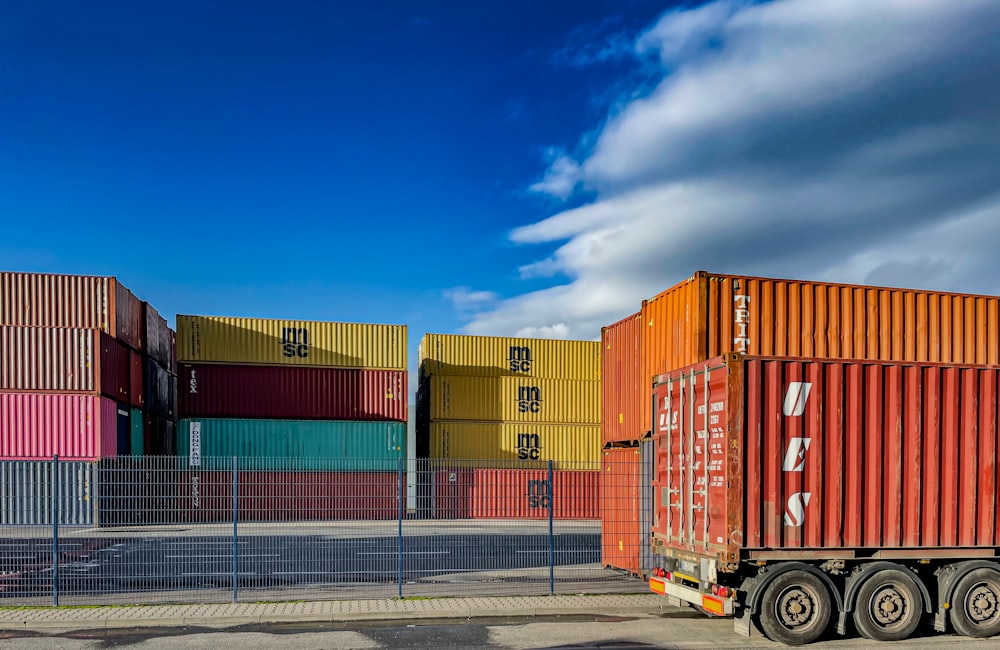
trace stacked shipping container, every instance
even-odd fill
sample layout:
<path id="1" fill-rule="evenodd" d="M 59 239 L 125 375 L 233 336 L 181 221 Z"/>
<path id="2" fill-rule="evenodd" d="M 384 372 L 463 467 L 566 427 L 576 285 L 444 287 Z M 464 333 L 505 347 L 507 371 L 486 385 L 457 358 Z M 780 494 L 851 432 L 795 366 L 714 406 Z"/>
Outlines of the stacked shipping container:
<path id="1" fill-rule="evenodd" d="M 435 497 L 436 516 L 502 517 L 507 518 L 548 517 L 544 490 L 554 490 L 554 516 L 572 518 L 597 518 L 592 496 L 596 493 L 600 458 L 600 384 L 599 351 L 597 342 L 427 334 L 419 345 L 420 381 L 417 393 L 417 456 L 428 459 L 425 486 Z M 547 485 L 547 461 L 554 463 L 553 485 Z"/>
<path id="2" fill-rule="evenodd" d="M 0 459 L 50 459 L 54 456 L 86 460 L 166 452 L 172 445 L 169 435 L 175 416 L 173 405 L 176 389 L 172 368 L 172 332 L 151 306 L 137 299 L 117 278 L 4 272 L 0 274 Z M 163 420 L 147 432 L 147 419 Z"/>
<path id="3" fill-rule="evenodd" d="M 266 486 L 303 489 L 309 498 L 284 500 L 280 507 L 264 493 L 246 499 L 240 511 L 243 518 L 263 520 L 356 518 L 360 515 L 353 500 L 370 486 L 372 493 L 364 517 L 389 518 L 397 516 L 396 500 L 385 498 L 386 485 L 395 492 L 400 459 L 406 456 L 406 326 L 178 315 L 177 319 L 181 424 L 176 449 L 193 471 L 182 477 L 182 510 L 198 521 L 230 516 L 228 508 L 212 509 L 214 494 L 231 493 L 232 462 L 223 460 L 235 456 L 258 493 Z"/>

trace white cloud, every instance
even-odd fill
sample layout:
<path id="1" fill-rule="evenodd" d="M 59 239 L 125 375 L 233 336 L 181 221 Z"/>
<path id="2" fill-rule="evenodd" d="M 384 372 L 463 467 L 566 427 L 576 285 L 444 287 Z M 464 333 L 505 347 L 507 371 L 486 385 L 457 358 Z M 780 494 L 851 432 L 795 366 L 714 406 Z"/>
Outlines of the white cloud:
<path id="1" fill-rule="evenodd" d="M 542 245 L 555 250 L 520 268 L 522 278 L 550 277 L 563 284 L 505 299 L 478 311 L 466 329 L 471 332 L 507 334 L 564 325 L 567 337 L 593 338 L 602 326 L 638 309 L 641 300 L 699 270 L 900 285 L 998 293 L 1000 270 L 992 261 L 1000 241 L 1000 85 L 1000 4 L 986 0 L 783 0 L 759 5 L 725 0 L 689 10 L 668 12 L 635 41 L 637 53 L 658 55 L 662 78 L 653 91 L 618 109 L 595 134 L 583 134 L 575 150 L 590 152 L 576 161 L 557 148 L 544 178 L 531 189 L 565 199 L 580 185 L 595 191 L 596 200 L 513 230 L 510 240 L 521 245 Z"/>

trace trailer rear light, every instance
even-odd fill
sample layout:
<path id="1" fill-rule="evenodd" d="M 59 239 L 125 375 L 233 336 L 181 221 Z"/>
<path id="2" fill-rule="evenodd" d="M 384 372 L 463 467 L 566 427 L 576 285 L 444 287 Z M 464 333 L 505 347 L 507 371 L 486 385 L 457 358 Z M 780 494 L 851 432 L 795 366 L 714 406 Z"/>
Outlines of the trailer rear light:
<path id="1" fill-rule="evenodd" d="M 670 572 L 666 572 L 662 567 L 657 567 L 659 568 L 654 569 L 653 573 L 654 577 L 664 578 L 669 580 L 671 575 Z"/>
<path id="2" fill-rule="evenodd" d="M 732 594 L 732 590 L 728 587 L 717 585 L 712 585 L 711 592 L 713 595 L 722 598 L 727 598 Z"/>

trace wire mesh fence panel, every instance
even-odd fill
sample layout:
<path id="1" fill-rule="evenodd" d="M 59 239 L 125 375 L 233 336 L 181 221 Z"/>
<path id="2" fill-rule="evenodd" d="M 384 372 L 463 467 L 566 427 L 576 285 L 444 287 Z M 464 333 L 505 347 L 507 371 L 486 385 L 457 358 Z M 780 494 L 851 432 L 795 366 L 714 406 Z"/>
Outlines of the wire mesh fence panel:
<path id="1" fill-rule="evenodd" d="M 563 463 L 550 468 L 546 462 L 470 461 L 293 458 L 155 457 L 110 458 L 99 461 L 0 461 L 0 563 L 0 598 L 8 604 L 82 604 L 255 601 L 311 598 L 322 599 L 643 591 L 646 584 L 605 556 L 610 528 L 639 517 L 637 501 L 619 500 L 607 507 L 607 494 L 638 478 L 630 469 L 631 459 L 603 459 L 601 463 Z M 639 529 L 618 547 L 642 551 Z"/>

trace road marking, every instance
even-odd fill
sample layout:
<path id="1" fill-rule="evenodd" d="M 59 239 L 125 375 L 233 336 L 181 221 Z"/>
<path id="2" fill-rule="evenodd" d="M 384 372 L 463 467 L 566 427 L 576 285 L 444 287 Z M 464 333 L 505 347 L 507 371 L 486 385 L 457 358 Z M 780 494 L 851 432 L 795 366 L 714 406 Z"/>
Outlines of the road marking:
<path id="1" fill-rule="evenodd" d="M 450 551 L 403 551 L 402 555 L 439 555 L 450 554 Z M 386 552 L 357 552 L 356 555 L 381 555 L 396 556 L 400 554 L 398 551 L 388 551 Z"/>
<path id="2" fill-rule="evenodd" d="M 180 575 L 184 577 L 213 577 L 232 576 L 232 572 L 221 572 L 219 573 L 181 573 Z M 255 572 L 239 572 L 238 575 L 243 576 L 252 576 L 259 575 Z"/>

